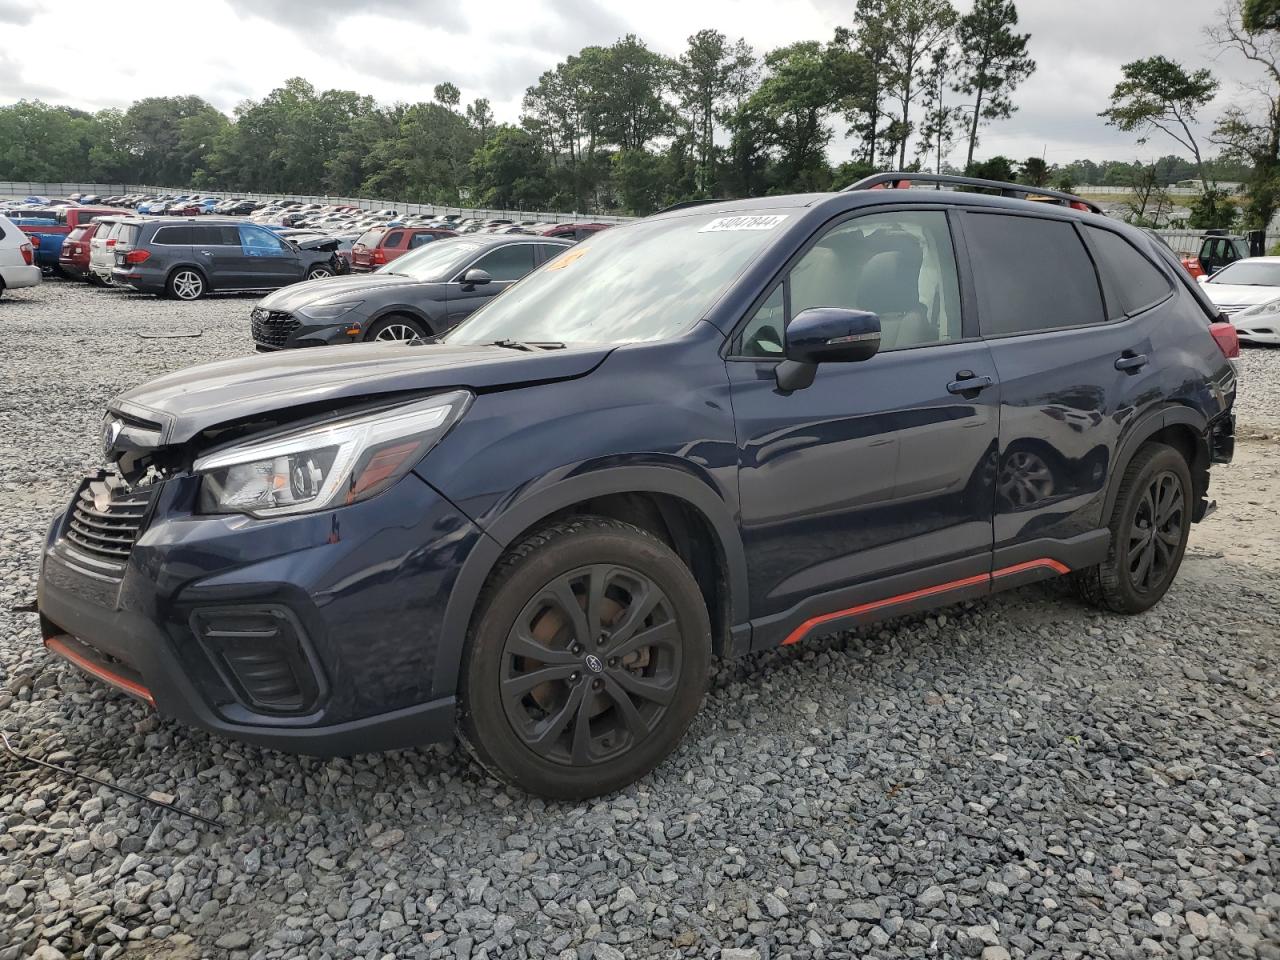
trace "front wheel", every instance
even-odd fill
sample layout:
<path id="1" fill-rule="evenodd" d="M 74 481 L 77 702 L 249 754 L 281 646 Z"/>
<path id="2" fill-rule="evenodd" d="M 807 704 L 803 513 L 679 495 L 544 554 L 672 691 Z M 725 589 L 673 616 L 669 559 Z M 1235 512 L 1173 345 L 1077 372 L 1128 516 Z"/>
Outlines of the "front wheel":
<path id="1" fill-rule="evenodd" d="M 688 568 L 666 544 L 637 527 L 611 519 L 588 517 L 569 520 L 544 528 L 511 550 L 496 569 L 481 600 L 464 658 L 458 724 L 460 739 L 483 766 L 500 779 L 542 796 L 574 800 L 610 793 L 645 776 L 676 747 L 700 706 L 710 669 L 710 625 L 704 599 Z"/>
<path id="2" fill-rule="evenodd" d="M 421 343 L 430 336 L 424 325 L 413 317 L 398 315 L 393 315 L 379 320 L 370 326 L 364 338 L 369 341 L 402 341 L 412 343 Z"/>
<path id="3" fill-rule="evenodd" d="M 181 268 L 173 272 L 167 281 L 166 290 L 169 296 L 175 299 L 186 301 L 194 301 L 200 299 L 205 294 L 206 286 L 203 275 L 199 271 L 189 268 Z"/>
<path id="4" fill-rule="evenodd" d="M 1088 602 L 1113 612 L 1131 614 L 1143 612 L 1157 603 L 1169 589 L 1180 566 L 1190 533 L 1193 490 L 1188 464 L 1179 452 L 1164 444 L 1150 443 L 1141 448 L 1125 470 L 1109 525 L 1111 541 L 1106 559 L 1100 565 L 1076 572 L 1072 578 L 1078 593 Z"/>
<path id="5" fill-rule="evenodd" d="M 326 265 L 315 265 L 308 270 L 305 279 L 310 280 L 328 278 L 334 275 L 332 269 Z"/>

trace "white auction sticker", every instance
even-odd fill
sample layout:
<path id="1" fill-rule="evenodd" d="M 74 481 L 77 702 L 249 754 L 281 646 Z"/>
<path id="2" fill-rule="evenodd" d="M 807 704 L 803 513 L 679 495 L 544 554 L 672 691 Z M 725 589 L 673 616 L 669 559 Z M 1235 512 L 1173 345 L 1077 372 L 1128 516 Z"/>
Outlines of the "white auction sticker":
<path id="1" fill-rule="evenodd" d="M 786 220 L 789 215 L 742 215 L 717 218 L 701 228 L 698 232 L 711 232 L 757 230 L 771 230 Z"/>

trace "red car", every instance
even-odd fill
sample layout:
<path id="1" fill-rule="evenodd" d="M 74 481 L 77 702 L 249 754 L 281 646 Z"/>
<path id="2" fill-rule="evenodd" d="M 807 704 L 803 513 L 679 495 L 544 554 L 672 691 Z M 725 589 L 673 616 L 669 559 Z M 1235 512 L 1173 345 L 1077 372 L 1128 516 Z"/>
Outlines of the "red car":
<path id="1" fill-rule="evenodd" d="M 408 252 L 438 239 L 457 236 L 456 231 L 440 228 L 375 227 L 366 231 L 353 245 L 351 255 L 353 272 L 370 272 Z"/>
<path id="2" fill-rule="evenodd" d="M 581 223 L 569 223 L 557 224 L 539 232 L 544 236 L 551 237 L 560 237 L 580 241 L 600 231 L 608 228 L 611 224 L 595 222 L 585 222 Z"/>
<path id="3" fill-rule="evenodd" d="M 96 221 L 85 225 L 74 227 L 64 240 L 59 256 L 59 266 L 64 275 L 71 279 L 84 280 L 89 279 L 90 241 L 96 234 L 100 226 Z"/>

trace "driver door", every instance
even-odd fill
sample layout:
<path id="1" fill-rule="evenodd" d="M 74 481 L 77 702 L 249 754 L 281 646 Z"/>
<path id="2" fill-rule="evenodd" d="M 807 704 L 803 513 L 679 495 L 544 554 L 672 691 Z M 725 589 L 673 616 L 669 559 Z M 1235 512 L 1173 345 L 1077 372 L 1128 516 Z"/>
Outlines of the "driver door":
<path id="1" fill-rule="evenodd" d="M 534 243 L 521 242 L 501 246 L 488 251 L 458 272 L 453 282 L 448 284 L 446 294 L 448 325 L 452 327 L 468 316 L 481 305 L 530 272 L 534 266 Z M 464 284 L 461 280 L 469 270 L 478 268 L 485 271 L 493 278 L 488 283 L 472 285 Z"/>
<path id="2" fill-rule="evenodd" d="M 800 625 L 865 599 L 871 601 L 971 578 L 983 593 L 991 562 L 999 390 L 989 351 L 962 319 L 959 275 L 946 212 L 913 210 L 853 217 L 835 225 L 814 241 L 759 304 L 732 341 L 728 363 L 738 442 L 741 521 L 747 556 L 755 647 L 791 640 Z M 869 310 L 882 318 L 881 352 L 864 362 L 821 364 L 810 387 L 786 393 L 778 388 L 774 371 L 783 354 L 786 323 L 802 310 L 819 305 Z"/>

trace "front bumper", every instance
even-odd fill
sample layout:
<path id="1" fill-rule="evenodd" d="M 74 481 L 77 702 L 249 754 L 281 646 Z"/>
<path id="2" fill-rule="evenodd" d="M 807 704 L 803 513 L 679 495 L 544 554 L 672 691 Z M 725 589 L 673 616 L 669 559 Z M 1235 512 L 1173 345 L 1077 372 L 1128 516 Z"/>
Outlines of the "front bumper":
<path id="1" fill-rule="evenodd" d="M 290 348 L 333 345 L 359 342 L 365 328 L 362 316 L 346 317 L 336 321 L 315 321 L 300 313 L 288 313 L 255 307 L 250 316 L 251 333 L 257 352 L 268 352 Z"/>
<path id="2" fill-rule="evenodd" d="M 106 572 L 66 537 L 75 510 L 53 521 L 43 552 L 37 602 L 46 646 L 82 670 L 155 707 L 161 714 L 224 736 L 288 752 L 333 756 L 402 748 L 451 738 L 455 698 L 430 696 L 445 607 L 460 564 L 481 534 L 446 500 L 413 473 L 370 501 L 318 514 L 262 520 L 239 516 L 191 516 L 199 481 L 185 476 L 165 482 L 155 495 L 149 519 L 118 573 Z M 263 690 L 279 693 L 285 676 L 298 679 L 296 692 L 264 705 Z M 280 630 L 257 630 L 264 617 Z"/>

